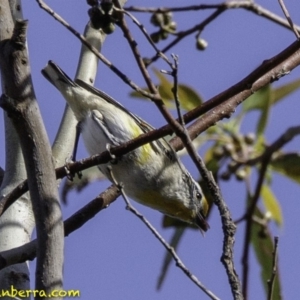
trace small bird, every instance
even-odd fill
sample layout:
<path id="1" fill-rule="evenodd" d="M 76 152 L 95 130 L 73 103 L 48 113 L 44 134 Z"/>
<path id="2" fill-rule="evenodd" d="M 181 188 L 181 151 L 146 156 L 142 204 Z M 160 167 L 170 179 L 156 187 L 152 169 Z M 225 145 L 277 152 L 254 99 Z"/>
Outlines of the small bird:
<path id="1" fill-rule="evenodd" d="M 195 225 L 199 227 L 201 231 L 207 231 L 209 226 L 205 219 L 208 208 L 207 202 L 199 185 L 184 167 L 176 153 L 171 146 L 165 139 L 162 138 L 144 145 L 106 164 L 98 165 L 99 170 L 112 182 L 112 174 L 116 181 L 123 184 L 125 193 L 131 198 L 140 203 L 170 216 Z M 80 80 L 72 81 L 54 62 L 49 61 L 47 66 L 42 70 L 42 74 L 58 89 L 67 101 L 80 125 L 81 133 L 86 147 L 90 155 L 98 154 L 108 149 L 108 146 L 118 146 L 154 129 L 143 120 L 130 112 L 119 103 L 103 92 Z"/>

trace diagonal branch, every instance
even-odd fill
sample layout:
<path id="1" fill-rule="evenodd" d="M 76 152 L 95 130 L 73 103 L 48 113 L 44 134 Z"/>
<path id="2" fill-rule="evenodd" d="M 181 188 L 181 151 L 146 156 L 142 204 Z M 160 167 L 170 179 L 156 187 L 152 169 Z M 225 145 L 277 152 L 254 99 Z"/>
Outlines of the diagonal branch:
<path id="1" fill-rule="evenodd" d="M 203 116 L 187 128 L 190 136 L 193 141 L 200 133 L 224 118 L 228 118 L 235 111 L 236 107 L 240 104 L 255 92 L 264 86 L 278 79 L 287 74 L 300 64 L 300 49 L 299 51 L 300 42 L 296 41 L 277 55 L 265 61 L 257 68 L 242 80 L 226 90 L 215 96 L 198 107 L 187 113 L 183 117 L 186 124 L 202 115 Z M 165 136 L 174 133 L 170 125 L 169 124 L 142 135 L 120 146 L 111 148 L 111 153 L 120 156 L 125 154 L 145 144 Z M 95 165 L 108 162 L 110 159 L 110 154 L 106 151 L 98 155 L 68 165 L 70 171 L 75 172 L 83 170 Z M 25 181 L 20 184 L 10 193 L 0 201 L 0 215 L 19 197 L 28 190 L 27 182 Z M 175 138 L 170 142 L 177 151 L 183 149 L 183 145 L 179 138 Z M 62 178 L 68 175 L 63 166 L 56 170 L 57 178 Z"/>
<path id="2" fill-rule="evenodd" d="M 66 220 L 64 222 L 64 232 L 65 236 L 69 236 L 73 232 L 81 227 L 98 213 L 109 206 L 120 194 L 120 193 L 116 186 L 112 185 L 107 190 L 102 193 L 79 210 Z M 27 261 L 28 260 L 32 260 L 36 257 L 37 249 L 37 240 L 33 240 L 26 244 L 16 248 L 1 252 L 0 255 L 0 270 L 10 265 Z"/>

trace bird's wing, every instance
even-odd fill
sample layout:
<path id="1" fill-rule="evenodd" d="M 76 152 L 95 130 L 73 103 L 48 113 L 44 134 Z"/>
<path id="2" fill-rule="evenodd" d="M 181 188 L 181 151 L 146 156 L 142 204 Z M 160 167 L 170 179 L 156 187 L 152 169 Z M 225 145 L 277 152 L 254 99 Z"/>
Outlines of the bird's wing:
<path id="1" fill-rule="evenodd" d="M 136 115 L 127 110 L 124 106 L 103 91 L 99 90 L 85 82 L 79 79 L 76 79 L 76 83 L 83 88 L 87 90 L 98 97 L 99 97 L 111 104 L 115 105 L 118 108 L 129 115 L 136 121 L 143 132 L 146 133 L 154 129 L 152 126 Z M 176 154 L 172 147 L 171 146 L 165 139 L 161 138 L 161 139 L 154 141 L 150 143 L 152 147 L 155 152 L 159 151 L 160 152 L 162 151 L 169 159 L 173 161 L 176 160 Z"/>

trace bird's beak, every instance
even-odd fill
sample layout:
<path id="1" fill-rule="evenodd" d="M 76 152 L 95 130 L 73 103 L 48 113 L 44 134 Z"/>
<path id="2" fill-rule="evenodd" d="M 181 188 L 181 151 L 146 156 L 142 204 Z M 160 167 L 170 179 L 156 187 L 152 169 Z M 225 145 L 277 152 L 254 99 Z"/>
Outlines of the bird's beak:
<path id="1" fill-rule="evenodd" d="M 201 212 L 199 211 L 196 216 L 195 219 L 195 224 L 199 227 L 202 234 L 207 231 L 210 227 L 208 223 L 206 222 L 205 218 Z"/>

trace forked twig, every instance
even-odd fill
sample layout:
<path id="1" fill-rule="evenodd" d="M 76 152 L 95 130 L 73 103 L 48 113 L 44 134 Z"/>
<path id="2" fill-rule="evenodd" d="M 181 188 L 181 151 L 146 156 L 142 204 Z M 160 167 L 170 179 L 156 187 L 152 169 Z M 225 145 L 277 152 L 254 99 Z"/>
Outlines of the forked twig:
<path id="1" fill-rule="evenodd" d="M 297 39 L 299 40 L 300 36 L 297 30 L 295 25 L 294 24 L 286 7 L 283 0 L 278 0 L 282 10 L 289 24 Z"/>

